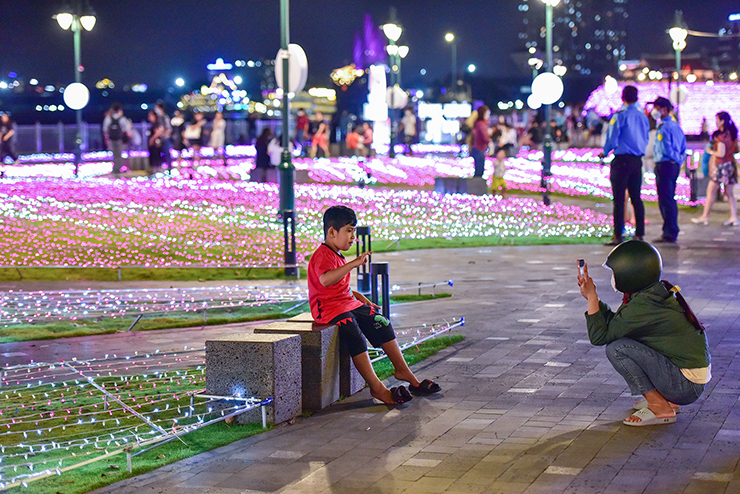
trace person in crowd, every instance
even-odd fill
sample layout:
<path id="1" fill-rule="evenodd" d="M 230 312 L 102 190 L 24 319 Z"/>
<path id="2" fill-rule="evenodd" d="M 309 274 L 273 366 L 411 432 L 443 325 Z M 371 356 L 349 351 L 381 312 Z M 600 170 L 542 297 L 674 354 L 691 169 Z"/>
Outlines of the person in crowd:
<path id="1" fill-rule="evenodd" d="M 490 110 L 485 104 L 477 109 L 477 118 L 473 125 L 472 133 L 473 137 L 472 146 L 470 150 L 474 163 L 474 177 L 482 177 L 485 170 L 485 159 L 489 144 L 491 141 L 491 135 L 489 127 Z"/>
<path id="2" fill-rule="evenodd" d="M 222 112 L 216 112 L 212 125 L 212 131 L 209 140 L 209 146 L 214 149 L 214 153 L 223 158 L 224 154 L 225 136 L 226 123 Z"/>
<path id="3" fill-rule="evenodd" d="M 272 138 L 269 143 L 267 148 L 267 152 L 269 156 L 270 160 L 270 164 L 273 168 L 279 166 L 282 160 L 282 154 L 284 149 L 282 143 L 282 135 L 277 135 Z M 289 143 L 289 147 L 291 154 L 296 146 L 295 145 L 292 139 Z"/>
<path id="4" fill-rule="evenodd" d="M 182 111 L 178 109 L 179 110 L 175 110 L 174 114 L 171 120 L 172 132 L 171 136 L 173 148 L 177 151 L 178 157 L 181 156 L 183 149 L 185 148 L 182 133 L 184 129 L 185 123 L 184 115 Z"/>
<path id="5" fill-rule="evenodd" d="M 662 259 L 656 248 L 645 241 L 631 240 L 615 247 L 608 255 L 604 266 L 612 271 L 612 285 L 615 291 L 622 292 L 623 302 L 616 312 L 600 300 L 586 263 L 577 278 L 581 294 L 588 302 L 586 320 L 589 339 L 593 345 L 606 346 L 606 355 L 613 367 L 626 381 L 632 394 L 644 397 L 634 404 L 635 411 L 622 422 L 629 426 L 644 426 L 674 423 L 679 406 L 693 403 L 700 397 L 711 378 L 711 360 L 704 328 L 681 295 L 678 287 L 660 279 L 662 272 Z"/>
<path id="6" fill-rule="evenodd" d="M 113 166 L 112 173 L 116 176 L 120 174 L 123 164 L 122 154 L 124 149 L 128 144 L 131 136 L 132 124 L 124 115 L 121 103 L 116 102 L 112 105 L 104 119 L 102 126 L 105 141 L 107 148 L 113 153 Z"/>
<path id="7" fill-rule="evenodd" d="M 171 120 L 166 111 L 164 102 L 160 99 L 156 104 L 154 109 L 160 122 L 160 125 L 162 129 L 160 138 L 162 143 L 163 168 L 169 171 L 171 168 L 172 131 Z"/>
<path id="8" fill-rule="evenodd" d="M 415 142 L 417 134 L 417 119 L 412 108 L 408 107 L 404 110 L 404 115 L 401 121 L 401 127 L 398 131 L 403 133 L 405 150 L 405 154 L 412 154 L 411 145 Z"/>
<path id="9" fill-rule="evenodd" d="M 198 165 L 200 160 L 200 149 L 203 142 L 204 132 L 204 128 L 207 122 L 203 113 L 196 110 L 193 115 L 193 119 L 185 128 L 183 132 L 183 141 L 185 145 L 193 148 L 193 165 L 194 167 Z"/>
<path id="10" fill-rule="evenodd" d="M 161 169 L 164 162 L 162 154 L 164 149 L 163 143 L 165 132 L 161 119 L 155 110 L 150 110 L 147 115 L 147 121 L 149 125 L 147 131 L 147 145 L 149 153 L 149 158 L 150 166 L 153 172 L 157 172 Z"/>
<path id="11" fill-rule="evenodd" d="M 535 118 L 533 121 L 531 126 L 527 133 L 528 139 L 528 144 L 530 149 L 537 150 L 542 150 L 542 145 L 544 138 L 544 133 L 539 119 Z"/>
<path id="12" fill-rule="evenodd" d="M 337 324 L 339 333 L 340 344 L 348 350 L 355 366 L 368 385 L 372 396 L 388 405 L 399 405 L 412 399 L 412 393 L 419 395 L 429 395 L 441 391 L 440 386 L 427 378 L 420 382 L 409 368 L 399 348 L 391 322 L 378 312 L 379 306 L 371 302 L 359 292 L 350 289 L 351 271 L 367 263 L 370 251 L 364 252 L 348 264 L 341 252 L 349 250 L 354 242 L 357 219 L 353 210 L 342 205 L 328 208 L 323 217 L 324 241 L 310 258 L 307 273 L 310 310 L 315 321 L 322 324 Z M 394 378 L 408 382 L 410 387 L 401 386 L 388 389 L 377 376 L 370 361 L 365 338 L 376 348 L 382 348 L 395 369 Z"/>
<path id="13" fill-rule="evenodd" d="M 318 149 L 321 149 L 325 158 L 331 157 L 328 145 L 328 137 L 329 127 L 326 121 L 324 120 L 322 112 L 318 111 L 314 115 L 314 119 L 312 125 L 312 134 L 313 134 L 311 146 L 310 157 L 314 159 L 317 155 Z"/>
<path id="14" fill-rule="evenodd" d="M 255 142 L 256 157 L 255 158 L 255 175 L 256 181 L 262 182 L 266 181 L 267 169 L 270 167 L 271 161 L 270 155 L 268 151 L 268 146 L 275 136 L 271 128 L 266 126 Z"/>
<path id="15" fill-rule="evenodd" d="M 15 152 L 14 148 L 15 136 L 15 126 L 9 115 L 7 113 L 3 113 L 0 117 L 0 164 L 4 163 L 5 159 L 9 156 L 14 162 L 17 162 L 18 156 Z"/>
<path id="16" fill-rule="evenodd" d="M 505 197 L 506 185 L 504 179 L 506 168 L 506 159 L 516 154 L 516 147 L 518 139 L 516 130 L 504 120 L 498 124 L 498 130 L 499 134 L 497 139 L 496 152 L 494 163 L 494 170 L 492 182 L 492 189 L 494 193 L 499 192 Z"/>
<path id="17" fill-rule="evenodd" d="M 306 114 L 305 110 L 299 109 L 297 113 L 296 120 L 296 125 L 294 138 L 296 142 L 304 143 L 310 140 L 309 132 L 311 123 L 308 116 Z"/>
<path id="18" fill-rule="evenodd" d="M 607 138 L 603 151 L 598 155 L 602 158 L 613 152 L 614 157 L 611 163 L 610 177 L 613 199 L 613 213 L 614 231 L 612 239 L 605 244 L 611 246 L 621 244 L 624 225 L 624 203 L 625 189 L 629 192 L 630 199 L 635 210 L 635 238 L 639 240 L 643 238 L 645 229 L 644 218 L 644 206 L 641 198 L 642 160 L 648 142 L 649 126 L 648 118 L 637 105 L 638 91 L 634 85 L 629 85 L 624 88 L 622 95 L 623 107 L 613 115 L 609 123 Z"/>
<path id="19" fill-rule="evenodd" d="M 348 156 L 356 156 L 360 152 L 361 140 L 360 130 L 359 126 L 355 126 L 347 135 L 345 142 L 347 150 Z"/>
<path id="20" fill-rule="evenodd" d="M 728 112 L 723 111 L 716 115 L 717 128 L 720 133 L 717 140 L 716 147 L 708 152 L 712 157 L 709 170 L 710 181 L 707 186 L 706 199 L 703 214 L 698 218 L 692 218 L 691 222 L 709 225 L 709 215 L 714 204 L 716 195 L 720 185 L 724 185 L 730 208 L 730 218 L 722 224 L 726 226 L 740 226 L 737 216 L 737 207 L 734 195 L 734 186 L 738 180 L 737 163 L 734 157 L 738 152 L 738 130 L 736 126 Z"/>
<path id="21" fill-rule="evenodd" d="M 364 122 L 362 126 L 362 144 L 364 151 L 363 156 L 368 157 L 373 156 L 375 152 L 372 146 L 373 142 L 373 128 L 369 122 Z"/>
<path id="22" fill-rule="evenodd" d="M 659 208 L 664 221 L 661 238 L 655 239 L 653 243 L 675 243 L 679 232 L 678 219 L 678 207 L 675 198 L 676 183 L 686 157 L 686 138 L 681 128 L 672 115 L 673 107 L 669 100 L 663 97 L 658 97 L 653 103 L 652 117 L 656 120 L 657 125 L 654 149 L 655 175 Z"/>

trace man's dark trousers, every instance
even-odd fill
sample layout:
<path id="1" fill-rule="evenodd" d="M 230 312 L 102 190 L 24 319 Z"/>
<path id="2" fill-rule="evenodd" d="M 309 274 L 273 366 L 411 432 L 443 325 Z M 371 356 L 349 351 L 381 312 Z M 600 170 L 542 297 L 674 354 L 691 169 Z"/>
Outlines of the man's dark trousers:
<path id="1" fill-rule="evenodd" d="M 629 196 L 635 211 L 635 236 L 644 237 L 644 206 L 640 196 L 642 177 L 642 156 L 621 154 L 615 156 L 611 164 L 610 178 L 613 192 L 614 238 L 621 239 L 624 226 L 624 217 L 625 191 L 629 191 Z"/>
<path id="2" fill-rule="evenodd" d="M 677 179 L 679 175 L 681 166 L 677 163 L 673 161 L 656 162 L 655 174 L 659 208 L 664 220 L 662 237 L 666 240 L 675 242 L 679 232 L 679 228 L 677 220 L 678 214 L 678 209 L 675 194 Z"/>

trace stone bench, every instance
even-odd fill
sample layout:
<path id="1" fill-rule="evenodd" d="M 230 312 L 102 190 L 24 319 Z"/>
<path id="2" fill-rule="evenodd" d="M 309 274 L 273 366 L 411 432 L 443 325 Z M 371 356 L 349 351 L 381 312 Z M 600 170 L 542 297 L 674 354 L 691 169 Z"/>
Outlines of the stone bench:
<path id="1" fill-rule="evenodd" d="M 485 195 L 489 193 L 488 185 L 485 179 L 481 177 L 462 178 L 460 177 L 435 177 L 435 192 L 443 194 L 452 194 L 457 193 L 477 195 Z"/>
<path id="2" fill-rule="evenodd" d="M 276 322 L 254 329 L 255 334 L 276 334 L 299 335 L 301 339 L 302 395 L 303 410 L 316 411 L 324 408 L 339 400 L 343 396 L 349 396 L 363 389 L 366 383 L 354 366 L 348 353 L 340 347 L 338 329 L 337 325 L 322 325 L 315 323 L 310 313 L 297 316 L 284 322 Z"/>
<path id="3" fill-rule="evenodd" d="M 264 398 L 273 397 L 272 407 L 267 407 L 267 420 L 271 423 L 278 424 L 297 417 L 302 411 L 301 337 L 289 334 L 264 334 L 238 333 L 206 341 L 206 394 L 221 396 L 234 396 Z M 260 408 L 235 416 L 236 423 L 244 423 L 262 421 Z M 224 408 L 232 404 L 216 404 L 216 408 Z"/>

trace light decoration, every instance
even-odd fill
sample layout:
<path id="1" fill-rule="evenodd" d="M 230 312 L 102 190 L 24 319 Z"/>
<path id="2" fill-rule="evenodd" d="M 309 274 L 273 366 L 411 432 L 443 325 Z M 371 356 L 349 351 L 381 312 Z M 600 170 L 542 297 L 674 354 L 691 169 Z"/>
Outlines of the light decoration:
<path id="1" fill-rule="evenodd" d="M 0 266 L 71 266 L 86 267 L 277 266 L 281 265 L 282 225 L 277 219 L 278 185 L 201 178 L 197 180 L 152 179 L 110 180 L 0 179 Z M 444 195 L 418 190 L 387 190 L 316 184 L 296 186 L 298 263 L 302 264 L 322 239 L 321 215 L 328 206 L 335 204 L 352 204 L 362 224 L 372 226 L 375 238 L 393 240 L 404 238 L 448 238 L 478 236 L 550 236 L 587 237 L 606 233 L 610 227 L 608 217 L 586 209 L 563 206 L 545 207 L 530 198 L 503 199 L 491 196 Z M 393 162 L 369 160 L 373 170 L 387 182 L 419 184 L 430 181 L 447 167 L 458 174 L 461 161 L 468 176 L 472 173 L 472 160 L 450 160 L 446 162 L 426 160 L 422 176 L 407 174 L 412 168 L 394 166 Z M 513 185 L 524 188 L 536 186 L 530 171 L 524 178 L 515 167 L 509 173 Z"/>
<path id="2" fill-rule="evenodd" d="M 331 72 L 331 76 L 332 80 L 336 85 L 341 86 L 348 86 L 352 84 L 356 78 L 364 75 L 364 71 L 356 68 L 355 64 L 352 64 L 336 69 Z"/>
<path id="3" fill-rule="evenodd" d="M 5 489 L 50 476 L 99 460 L 165 442 L 242 412 L 270 402 L 252 397 L 233 401 L 221 401 L 199 395 L 205 390 L 204 349 L 186 349 L 181 352 L 165 353 L 158 352 L 122 357 L 106 355 L 103 359 L 71 360 L 53 364 L 45 363 L 3 368 L 0 392 L 0 489 Z"/>
<path id="4" fill-rule="evenodd" d="M 181 288 L 157 288 L 45 291 L 18 291 L 0 292 L 0 325 L 36 323 L 47 321 L 75 321 L 105 317 L 120 317 L 151 314 L 166 314 L 196 312 L 225 308 L 252 307 L 290 303 L 298 305 L 309 300 L 305 286 L 292 285 L 274 286 L 237 286 Z"/>
<path id="5" fill-rule="evenodd" d="M 708 122 L 714 122 L 716 113 L 723 111 L 729 112 L 733 117 L 740 114 L 740 83 L 734 83 L 730 82 L 709 84 L 702 82 L 681 82 L 681 88 L 687 88 L 690 95 L 681 105 L 681 126 L 686 134 L 695 135 L 700 134 L 702 119 L 706 118 Z M 591 93 L 583 109 L 593 109 L 601 116 L 608 117 L 622 106 L 621 95 L 623 88 L 628 84 L 634 84 L 638 89 L 638 103 L 642 106 L 660 96 L 669 97 L 669 85 L 667 80 L 659 82 L 633 83 L 618 83 L 618 89 L 611 94 L 602 84 Z"/>
<path id="6" fill-rule="evenodd" d="M 131 450 L 143 451 L 154 445 L 166 442 L 253 408 L 269 404 L 271 399 L 235 396 L 227 400 L 216 400 L 205 395 L 205 348 L 185 348 L 180 352 L 136 352 L 128 356 L 106 355 L 102 358 L 73 359 L 54 363 L 31 363 L 26 365 L 2 368 L 0 374 L 0 489 L 6 489 L 65 472 L 88 463 L 106 459 Z M 395 329 L 399 345 L 403 350 L 464 325 L 464 317 L 451 317 L 441 321 L 422 323 Z M 385 357 L 376 350 L 372 350 L 374 361 Z"/>

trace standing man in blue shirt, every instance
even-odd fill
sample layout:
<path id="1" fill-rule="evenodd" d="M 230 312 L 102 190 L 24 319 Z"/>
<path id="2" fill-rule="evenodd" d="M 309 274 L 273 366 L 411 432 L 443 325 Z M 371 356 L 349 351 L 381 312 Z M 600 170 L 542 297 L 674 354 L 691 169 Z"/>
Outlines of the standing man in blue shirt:
<path id="1" fill-rule="evenodd" d="M 642 157 L 647 146 L 649 133 L 649 120 L 642 110 L 637 106 L 638 91 L 635 86 L 629 85 L 624 88 L 622 95 L 623 107 L 613 115 L 610 121 L 605 145 L 600 157 L 604 157 L 613 151 L 614 157 L 611 163 L 610 180 L 612 185 L 613 199 L 614 233 L 612 239 L 604 245 L 614 246 L 621 243 L 624 224 L 625 190 L 629 192 L 629 196 L 635 211 L 635 234 L 634 239 L 643 240 L 645 226 L 644 221 L 644 207 L 640 196 L 642 177 Z"/>
<path id="2" fill-rule="evenodd" d="M 673 107 L 669 100 L 663 97 L 658 97 L 653 103 L 651 114 L 658 123 L 654 151 L 656 184 L 659 208 L 664 221 L 661 237 L 652 242 L 657 243 L 676 243 L 679 228 L 677 220 L 678 210 L 675 193 L 677 179 L 686 156 L 686 136 L 675 119 L 671 114 Z"/>

